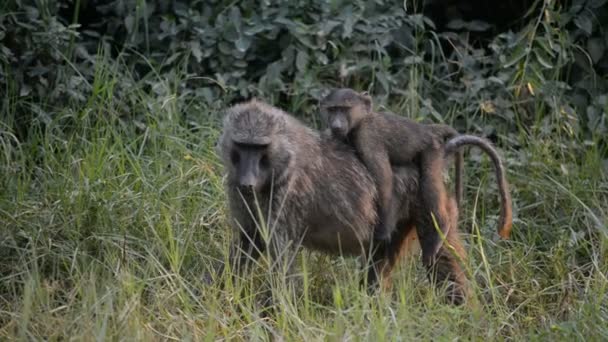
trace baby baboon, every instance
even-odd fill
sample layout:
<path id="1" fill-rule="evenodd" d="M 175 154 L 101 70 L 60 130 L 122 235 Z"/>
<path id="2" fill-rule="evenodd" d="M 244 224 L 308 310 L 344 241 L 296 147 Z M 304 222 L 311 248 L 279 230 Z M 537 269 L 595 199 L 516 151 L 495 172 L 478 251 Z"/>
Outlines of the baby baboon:
<path id="1" fill-rule="evenodd" d="M 379 241 L 389 241 L 396 223 L 396 213 L 390 211 L 393 191 L 393 178 L 391 165 L 419 164 L 420 170 L 420 191 L 422 207 L 421 221 L 417 227 L 425 262 L 435 255 L 441 243 L 441 238 L 434 228 L 434 218 L 445 236 L 447 235 L 448 221 L 448 213 L 444 210 L 447 205 L 447 195 L 442 175 L 445 159 L 443 145 L 444 136 L 438 127 L 432 131 L 429 127 L 395 115 L 373 112 L 371 98 L 364 94 L 360 94 L 351 89 L 345 88 L 331 91 L 321 102 L 321 111 L 335 138 L 347 139 L 354 147 L 372 175 L 378 190 L 378 209 L 379 217 L 377 226 L 374 232 L 374 238 Z"/>
<path id="2" fill-rule="evenodd" d="M 322 136 L 305 126 L 294 118 L 274 107 L 254 100 L 228 108 L 218 148 L 226 171 L 226 186 L 232 223 L 237 236 L 229 257 L 237 272 L 265 251 L 290 263 L 292 253 L 300 246 L 334 254 L 369 256 L 373 231 L 377 219 L 375 202 L 376 189 L 369 173 L 350 147 L 328 136 Z M 394 169 L 393 195 L 399 229 L 383 253 L 375 253 L 374 268 L 368 269 L 369 286 L 375 284 L 377 273 L 387 278 L 401 250 L 408 245 L 406 237 L 411 235 L 418 220 L 417 215 L 420 211 L 417 206 L 419 174 L 418 167 L 412 164 L 406 164 Z M 466 295 L 468 285 L 457 259 L 465 257 L 456 226 L 457 208 L 448 202 L 443 210 L 449 213 L 448 246 L 453 246 L 456 253 L 452 254 L 444 244 L 440 251 L 441 257 L 433 264 L 426 264 L 430 272 L 437 275 L 435 280 L 453 283 L 455 295 L 451 295 L 452 301 L 457 302 Z M 263 213 L 265 221 L 270 228 L 269 239 L 260 234 L 262 223 L 256 221 L 256 212 Z M 256 201 L 261 207 L 256 211 Z"/>
<path id="3" fill-rule="evenodd" d="M 392 182 L 391 165 L 396 166 L 413 163 L 419 164 L 420 170 L 421 216 L 417 226 L 425 263 L 431 262 L 441 244 L 441 238 L 434 228 L 434 217 L 443 234 L 447 236 L 448 222 L 448 213 L 444 210 L 449 204 L 442 175 L 444 167 L 445 152 L 457 154 L 456 163 L 456 193 L 459 200 L 462 196 L 462 153 L 459 149 L 463 144 L 476 144 L 493 157 L 501 190 L 502 199 L 501 236 L 507 237 L 510 230 L 510 202 L 503 174 L 504 170 L 495 151 L 488 142 L 480 138 L 470 139 L 459 139 L 448 152 L 444 148 L 444 140 L 458 136 L 457 131 L 446 125 L 425 125 L 388 113 L 377 113 L 372 110 L 372 99 L 367 95 L 358 93 L 351 89 L 345 88 L 331 91 L 321 102 L 321 114 L 336 138 L 348 140 L 355 148 L 377 184 L 379 200 L 378 202 L 379 220 L 375 233 L 375 239 L 386 242 L 393 232 L 395 224 L 395 213 L 391 211 Z"/>

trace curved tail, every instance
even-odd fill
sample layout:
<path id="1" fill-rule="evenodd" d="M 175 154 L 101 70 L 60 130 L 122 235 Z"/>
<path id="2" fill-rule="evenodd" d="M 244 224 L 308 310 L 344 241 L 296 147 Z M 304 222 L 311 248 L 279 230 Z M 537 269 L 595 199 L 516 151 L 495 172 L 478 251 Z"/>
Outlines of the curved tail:
<path id="1" fill-rule="evenodd" d="M 472 135 L 458 135 L 447 142 L 445 146 L 446 154 L 457 153 L 461 154 L 460 148 L 465 145 L 473 145 L 482 149 L 491 159 L 495 167 L 496 177 L 501 199 L 501 212 L 498 232 L 501 237 L 508 240 L 512 227 L 512 204 L 508 184 L 506 180 L 504 167 L 497 151 L 488 140 Z M 459 172 L 458 167 L 457 163 L 457 172 Z"/>
<path id="2" fill-rule="evenodd" d="M 458 208 L 460 208 L 464 194 L 463 182 L 464 172 L 464 154 L 461 150 L 457 150 L 455 158 L 455 189 L 456 203 Z M 433 133 L 443 142 L 448 139 L 451 139 L 455 137 L 460 135 L 457 130 L 452 127 L 445 124 L 429 124 Z"/>

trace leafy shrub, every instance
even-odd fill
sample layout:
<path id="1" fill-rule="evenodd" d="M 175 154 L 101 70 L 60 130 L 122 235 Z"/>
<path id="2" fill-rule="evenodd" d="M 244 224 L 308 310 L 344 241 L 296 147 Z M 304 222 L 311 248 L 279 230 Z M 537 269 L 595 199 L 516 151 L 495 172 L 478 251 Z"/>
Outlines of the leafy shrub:
<path id="1" fill-rule="evenodd" d="M 20 2 L 9 1 L 0 15 L 0 86 L 3 90 L 2 104 L 5 109 L 10 108 L 16 104 L 15 98 L 32 98 L 38 100 L 30 102 L 26 107 L 17 108 L 19 114 L 16 119 L 31 119 L 24 113 L 36 112 L 43 121 L 51 120 L 41 106 L 42 99 L 50 106 L 61 103 L 71 98 L 82 100 L 84 92 L 77 90 L 84 79 L 75 75 L 66 61 L 68 58 L 65 54 L 69 51 L 69 47 L 78 34 L 75 26 L 67 26 L 60 22 L 56 14 L 58 5 L 54 2 L 50 2 L 43 6 L 30 5 Z M 91 63 L 79 63 L 77 71 L 86 73 Z"/>
<path id="2" fill-rule="evenodd" d="M 466 33 L 435 32 L 433 23 L 423 15 L 406 12 L 407 4 L 391 1 L 335 1 L 323 0 L 282 2 L 249 0 L 236 3 L 225 1 L 145 1 L 127 0 L 104 3 L 76 1 L 69 7 L 56 0 L 32 3 L 10 0 L 4 7 L 0 22 L 0 85 L 10 96 L 2 100 L 4 109 L 16 107 L 21 118 L 34 111 L 40 117 L 52 118 L 55 107 L 66 101 L 85 101 L 91 94 L 90 84 L 94 78 L 97 52 L 104 50 L 142 79 L 159 70 L 161 77 L 168 77 L 177 70 L 186 74 L 175 91 L 182 97 L 195 99 L 208 105 L 254 96 L 260 96 L 290 107 L 291 112 L 311 113 L 324 88 L 339 84 L 369 89 L 381 104 L 389 100 L 391 107 L 406 109 L 415 117 L 452 121 L 458 128 L 491 134 L 513 132 L 513 123 L 541 131 L 564 130 L 569 134 L 605 135 L 607 99 L 606 83 L 608 34 L 602 26 L 608 16 L 606 0 L 575 1 L 566 9 L 551 1 L 544 2 L 531 20 L 517 32 L 508 31 L 498 35 L 487 47 L 470 45 Z M 454 20 L 447 27 L 484 29 L 484 23 Z M 33 99 L 24 108 L 17 99 Z M 560 121 L 559 125 L 548 127 L 555 120 Z"/>

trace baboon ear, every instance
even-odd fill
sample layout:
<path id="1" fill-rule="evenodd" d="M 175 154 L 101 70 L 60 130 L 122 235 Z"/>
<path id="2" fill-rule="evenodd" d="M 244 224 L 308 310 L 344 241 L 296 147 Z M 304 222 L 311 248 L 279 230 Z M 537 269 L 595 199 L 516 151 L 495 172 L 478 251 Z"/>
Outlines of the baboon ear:
<path id="1" fill-rule="evenodd" d="M 372 103 L 372 99 L 368 92 L 362 92 L 360 95 L 360 97 L 364 105 L 368 111 L 371 111 Z"/>

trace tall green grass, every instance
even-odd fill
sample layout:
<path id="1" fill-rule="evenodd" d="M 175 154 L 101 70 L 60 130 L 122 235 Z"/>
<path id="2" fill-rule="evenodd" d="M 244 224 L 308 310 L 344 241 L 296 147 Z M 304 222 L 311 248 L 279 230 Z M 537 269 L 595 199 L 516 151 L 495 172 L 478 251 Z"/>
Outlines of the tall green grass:
<path id="1" fill-rule="evenodd" d="M 358 287 L 363 275 L 355 260 L 304 252 L 298 262 L 305 272 L 302 292 L 285 291 L 282 277 L 274 277 L 276 311 L 264 319 L 256 299 L 258 278 L 265 276 L 263 266 L 235 283 L 228 272 L 219 277 L 214 271 L 226 258 L 231 238 L 219 162 L 213 148 L 220 129 L 218 111 L 188 102 L 178 92 L 179 75 L 172 79 L 155 76 L 143 81 L 132 80 L 125 68 L 101 59 L 86 107 L 67 105 L 50 121 L 33 120 L 26 136 L 18 137 L 14 130 L 14 106 L 29 106 L 9 91 L 0 124 L 0 339 L 190 340 L 281 338 L 288 340 L 396 340 L 568 339 L 608 339 L 608 231 L 608 181 L 601 167 L 606 152 L 596 147 L 582 148 L 583 141 L 565 144 L 520 131 L 519 150 L 503 146 L 515 207 L 514 238 L 507 242 L 496 240 L 497 194 L 490 163 L 484 158 L 468 158 L 465 207 L 461 214 L 461 230 L 474 232 L 465 236 L 470 257 L 466 265 L 475 289 L 471 306 L 458 307 L 442 304 L 442 293 L 431 288 L 417 258 L 405 258 L 395 274 L 393 292 L 371 296 Z M 113 85 L 126 79 L 132 84 L 127 97 L 114 98 Z M 157 92 L 148 91 L 150 82 L 154 82 Z M 403 112 L 411 103 L 392 110 Z"/>

